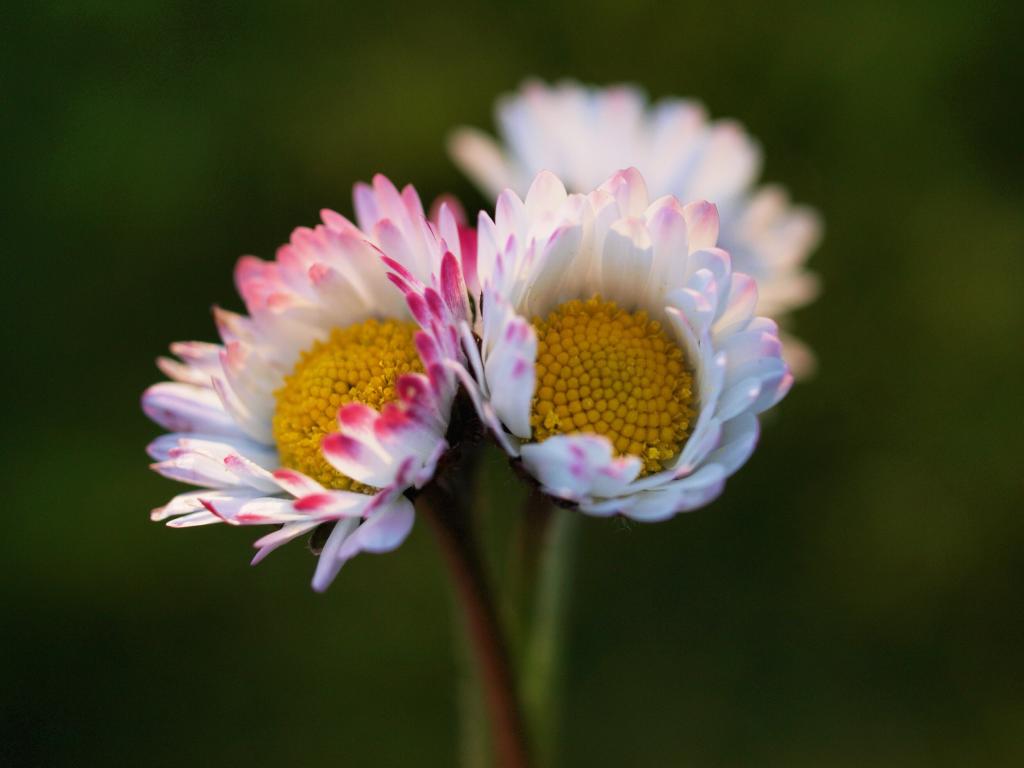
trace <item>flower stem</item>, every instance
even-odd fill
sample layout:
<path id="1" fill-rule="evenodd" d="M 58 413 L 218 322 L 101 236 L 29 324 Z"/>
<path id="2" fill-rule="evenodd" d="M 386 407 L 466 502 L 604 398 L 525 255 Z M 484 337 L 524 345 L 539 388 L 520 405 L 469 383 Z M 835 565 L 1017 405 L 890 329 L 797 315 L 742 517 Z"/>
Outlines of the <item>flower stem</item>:
<path id="1" fill-rule="evenodd" d="M 546 768 L 558 763 L 558 736 L 560 729 L 563 660 L 567 612 L 574 563 L 579 514 L 566 509 L 553 509 L 548 501 L 542 497 L 531 502 L 542 506 L 543 523 L 533 544 L 536 548 L 533 585 L 533 602 L 520 679 L 524 704 L 537 752 L 539 765 Z"/>
<path id="2" fill-rule="evenodd" d="M 502 768 L 529 768 L 531 764 L 525 729 L 507 649 L 498 619 L 498 615 L 484 569 L 469 512 L 459 500 L 459 495 L 446 491 L 436 479 L 421 491 L 417 499 L 417 507 L 431 523 L 437 537 L 463 612 L 469 641 L 475 654 L 486 705 L 491 723 L 493 742 L 498 765 Z"/>

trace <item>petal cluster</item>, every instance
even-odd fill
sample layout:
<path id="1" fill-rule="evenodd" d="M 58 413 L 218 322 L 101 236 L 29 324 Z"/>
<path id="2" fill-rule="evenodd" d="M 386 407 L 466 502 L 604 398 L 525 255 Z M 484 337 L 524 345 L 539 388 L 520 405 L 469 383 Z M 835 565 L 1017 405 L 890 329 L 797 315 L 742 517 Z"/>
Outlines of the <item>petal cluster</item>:
<path id="1" fill-rule="evenodd" d="M 479 130 L 464 128 L 453 134 L 450 147 L 453 158 L 484 191 L 496 197 L 507 187 L 523 196 L 537 173 L 550 170 L 574 192 L 589 192 L 620 168 L 635 167 L 642 173 L 653 196 L 669 194 L 683 201 L 710 200 L 718 206 L 720 217 L 719 245 L 730 253 L 736 269 L 754 278 L 760 287 L 758 312 L 781 320 L 790 311 L 813 300 L 818 290 L 816 277 L 804 269 L 805 262 L 821 237 L 821 222 L 815 211 L 791 204 L 785 191 L 778 186 L 754 186 L 761 167 L 761 149 L 735 120 L 710 121 L 704 106 L 692 100 L 666 99 L 650 105 L 642 90 L 628 86 L 597 88 L 566 81 L 553 86 L 530 80 L 516 93 L 500 98 L 495 109 L 500 143 Z M 795 338 L 786 341 L 786 353 L 797 370 L 810 371 L 813 361 L 808 349 Z"/>
<path id="2" fill-rule="evenodd" d="M 412 527 L 414 510 L 402 491 L 425 484 L 447 445 L 444 438 L 455 387 L 454 373 L 439 362 L 446 350 L 435 335 L 422 332 L 415 337 L 425 373 L 402 374 L 396 382 L 397 399 L 378 410 L 354 402 L 339 412 L 338 432 L 324 438 L 323 455 L 339 472 L 374 491 L 370 494 L 328 489 L 296 471 L 280 467 L 272 431 L 276 392 L 304 349 L 328 337 L 332 330 L 371 318 L 410 318 L 407 304 L 389 280 L 381 252 L 407 275 L 426 280 L 441 270 L 442 230 L 453 236 L 453 247 L 461 260 L 458 227 L 454 214 L 445 207 L 434 224 L 428 220 L 412 186 L 400 191 L 380 175 L 369 185 L 357 185 L 355 192 L 356 224 L 332 211 L 323 211 L 320 225 L 297 229 L 271 262 L 243 256 L 234 275 L 248 314 L 214 310 L 222 344 L 188 342 L 171 345 L 174 356 L 159 360 L 160 369 L 172 380 L 152 385 L 143 395 L 143 410 L 169 432 L 148 446 L 157 472 L 200 489 L 178 495 L 151 515 L 177 528 L 223 522 L 234 525 L 277 525 L 281 528 L 258 540 L 255 562 L 280 545 L 325 523 L 333 524 L 314 577 L 314 587 L 324 589 L 346 561 L 360 551 L 383 552 L 399 545 Z"/>

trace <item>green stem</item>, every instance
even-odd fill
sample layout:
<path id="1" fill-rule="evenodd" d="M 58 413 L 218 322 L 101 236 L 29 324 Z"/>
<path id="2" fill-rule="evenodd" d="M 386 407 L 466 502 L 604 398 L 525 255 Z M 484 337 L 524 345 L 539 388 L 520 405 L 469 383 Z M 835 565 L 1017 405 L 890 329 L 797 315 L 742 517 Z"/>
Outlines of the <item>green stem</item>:
<path id="1" fill-rule="evenodd" d="M 523 659 L 529 643 L 537 607 L 539 574 L 552 516 L 553 508 L 548 498 L 538 490 L 532 490 L 517 507 L 515 522 L 505 565 L 505 577 L 502 594 L 502 605 L 505 615 L 505 620 L 510 629 L 510 642 L 518 659 Z"/>
<path id="2" fill-rule="evenodd" d="M 547 768 L 556 764 L 560 723 L 565 626 L 570 592 L 570 583 L 575 555 L 579 513 L 564 509 L 554 509 L 548 506 L 545 521 L 533 546 L 536 560 L 532 617 L 526 639 L 521 679 L 524 706 L 537 751 L 539 765 Z M 534 505 L 539 502 L 533 499 L 530 504 Z M 528 511 L 526 521 L 532 519 Z M 551 504 L 545 500 L 538 503 Z"/>
<path id="3" fill-rule="evenodd" d="M 469 630 L 463 615 L 453 613 L 456 641 L 457 687 L 457 705 L 459 729 L 458 736 L 458 765 L 462 768 L 490 768 L 492 749 L 482 687 L 476 668 L 474 651 L 469 640 Z"/>

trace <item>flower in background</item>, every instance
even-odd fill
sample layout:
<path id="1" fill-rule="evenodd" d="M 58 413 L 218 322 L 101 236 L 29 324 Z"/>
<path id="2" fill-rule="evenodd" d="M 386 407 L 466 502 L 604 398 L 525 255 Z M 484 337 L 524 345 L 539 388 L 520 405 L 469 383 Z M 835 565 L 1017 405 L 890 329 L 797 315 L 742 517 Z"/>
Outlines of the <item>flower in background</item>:
<path id="1" fill-rule="evenodd" d="M 703 106 L 695 101 L 669 99 L 650 105 L 641 90 L 623 85 L 600 89 L 567 82 L 552 86 L 532 80 L 497 102 L 496 115 L 501 144 L 476 129 L 462 128 L 453 135 L 449 148 L 454 159 L 485 192 L 495 197 L 507 187 L 524 196 L 536 173 L 546 169 L 556 174 L 572 192 L 589 192 L 621 168 L 636 167 L 643 175 L 652 196 L 672 195 L 683 201 L 710 200 L 718 206 L 720 221 L 719 245 L 730 253 L 735 269 L 756 279 L 759 290 L 758 312 L 783 321 L 788 312 L 813 300 L 819 288 L 815 276 L 804 269 L 805 262 L 820 238 L 821 221 L 812 209 L 791 205 L 786 192 L 776 185 L 754 187 L 761 165 L 761 149 L 739 124 L 725 120 L 710 122 Z M 785 340 L 785 354 L 794 371 L 805 374 L 813 368 L 813 355 L 800 341 L 790 337 Z"/>
<path id="2" fill-rule="evenodd" d="M 151 516 L 177 528 L 225 522 L 234 525 L 280 525 L 279 529 L 258 540 L 254 564 L 280 545 L 325 524 L 333 526 L 321 553 L 312 585 L 324 590 L 346 561 L 361 551 L 382 552 L 398 547 L 413 526 L 414 509 L 402 491 L 428 482 L 446 445 L 444 437 L 457 381 L 441 361 L 455 353 L 456 339 L 418 331 L 401 294 L 389 283 L 381 252 L 424 280 L 437 273 L 457 280 L 449 265 L 461 256 L 458 221 L 447 206 L 440 207 L 436 226 L 426 221 L 419 198 L 411 185 L 400 192 L 382 176 L 355 187 L 356 224 L 327 209 L 316 228 L 297 228 L 272 262 L 243 256 L 234 275 L 249 316 L 214 309 L 222 345 L 188 341 L 171 346 L 178 359 L 162 358 L 158 365 L 171 380 L 151 386 L 141 398 L 145 414 L 170 431 L 148 446 L 156 472 L 200 488 L 177 496 Z M 443 299 L 465 304 L 465 288 L 459 284 L 442 295 L 430 288 L 424 292 L 439 317 L 450 311 Z M 453 250 L 444 269 L 445 237 Z"/>
<path id="3" fill-rule="evenodd" d="M 755 315 L 758 290 L 752 277 L 733 271 L 728 253 L 716 246 L 720 220 L 715 206 L 704 201 L 684 205 L 668 195 L 651 202 L 639 171 L 621 171 L 589 195 L 569 195 L 556 175 L 539 173 L 523 201 L 510 189 L 499 195 L 494 219 L 480 215 L 476 258 L 465 263 L 466 279 L 479 310 L 472 330 L 467 315 L 459 324 L 466 360 L 450 359 L 484 420 L 510 455 L 518 458 L 547 494 L 574 503 L 585 513 L 654 521 L 705 505 L 720 494 L 726 480 L 750 457 L 759 436 L 758 414 L 778 402 L 792 385 L 774 321 Z M 409 274 L 393 266 L 411 301 L 423 290 Z"/>

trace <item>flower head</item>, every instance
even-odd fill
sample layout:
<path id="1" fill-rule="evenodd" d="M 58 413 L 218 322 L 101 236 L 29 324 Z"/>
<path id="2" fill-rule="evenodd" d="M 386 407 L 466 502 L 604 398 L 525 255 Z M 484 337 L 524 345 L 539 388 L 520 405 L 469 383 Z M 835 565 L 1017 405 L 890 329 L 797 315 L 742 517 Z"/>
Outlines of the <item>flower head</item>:
<path id="1" fill-rule="evenodd" d="M 587 195 L 569 195 L 557 176 L 539 173 L 523 201 L 510 189 L 499 196 L 494 218 L 480 215 L 475 271 L 466 278 L 479 288 L 475 329 L 465 320 L 459 324 L 465 356 L 448 362 L 459 374 L 481 416 L 510 455 L 518 458 L 546 493 L 596 515 L 620 514 L 639 520 L 659 520 L 706 504 L 721 492 L 726 479 L 748 459 L 759 437 L 757 414 L 781 400 L 793 381 L 782 358 L 776 323 L 755 315 L 758 289 L 752 277 L 733 271 L 729 255 L 715 245 L 720 224 L 715 206 L 702 201 L 684 205 L 669 195 L 650 203 L 640 172 L 629 168 Z"/>
<path id="2" fill-rule="evenodd" d="M 720 218 L 719 245 L 730 253 L 735 269 L 753 277 L 759 285 L 759 313 L 781 319 L 786 313 L 814 299 L 818 281 L 803 266 L 820 237 L 821 221 L 811 209 L 792 206 L 785 191 L 777 186 L 754 187 L 761 165 L 761 149 L 739 124 L 726 120 L 710 122 L 703 106 L 691 100 L 669 99 L 650 105 L 642 92 L 626 85 L 600 89 L 567 82 L 552 86 L 531 80 L 517 92 L 498 100 L 496 118 L 503 145 L 476 129 L 463 128 L 453 135 L 450 147 L 453 158 L 484 191 L 496 197 L 506 187 L 524 195 L 537 172 L 548 170 L 560 177 L 571 192 L 588 193 L 620 168 L 635 167 L 643 174 L 652 197 L 670 194 L 683 201 L 710 200 L 718 206 Z M 800 341 L 790 338 L 786 342 L 787 357 L 796 370 L 809 370 L 814 359 Z"/>
<path id="3" fill-rule="evenodd" d="M 234 525 L 280 525 L 279 529 L 258 540 L 255 563 L 280 545 L 325 524 L 334 526 L 322 551 L 313 583 L 322 591 L 346 561 L 361 551 L 385 552 L 399 545 L 412 527 L 414 510 L 402 491 L 428 482 L 446 445 L 444 435 L 457 382 L 441 360 L 452 355 L 455 340 L 419 331 L 401 295 L 390 282 L 381 255 L 424 281 L 441 269 L 440 255 L 448 249 L 441 232 L 449 233 L 455 254 L 460 254 L 458 223 L 449 208 L 441 207 L 436 225 L 427 221 L 415 189 L 399 190 L 379 175 L 371 186 L 360 184 L 355 188 L 356 225 L 335 212 L 323 210 L 321 225 L 297 229 L 271 262 L 247 256 L 239 260 L 234 277 L 249 315 L 214 310 L 222 344 L 188 342 L 171 345 L 177 359 L 162 358 L 158 364 L 171 381 L 158 383 L 143 393 L 142 409 L 169 432 L 149 445 L 156 472 L 200 488 L 177 496 L 151 516 L 176 528 L 223 522 Z"/>

